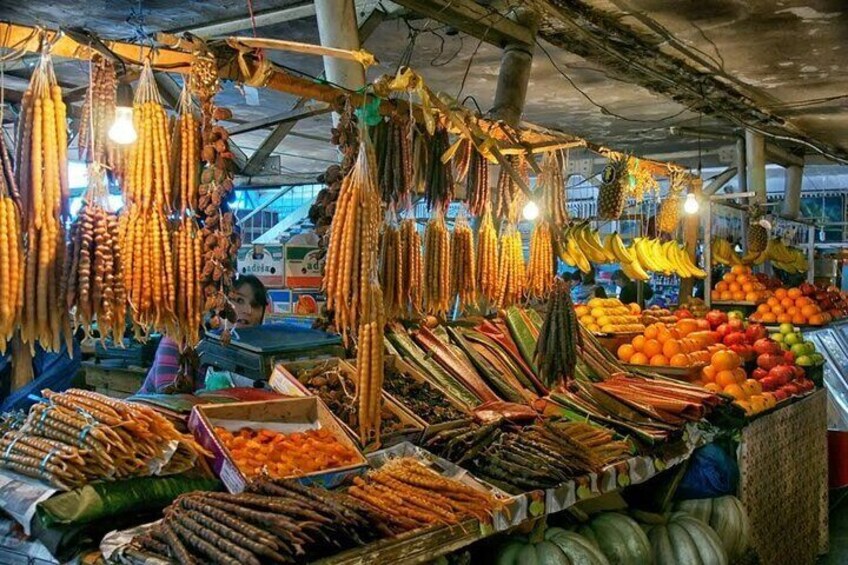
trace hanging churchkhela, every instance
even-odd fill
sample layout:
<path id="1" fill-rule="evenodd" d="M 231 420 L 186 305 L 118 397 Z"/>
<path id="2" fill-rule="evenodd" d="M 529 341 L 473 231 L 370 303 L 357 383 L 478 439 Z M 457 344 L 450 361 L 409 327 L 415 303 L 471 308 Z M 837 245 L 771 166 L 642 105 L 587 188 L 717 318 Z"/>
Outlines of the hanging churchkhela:
<path id="1" fill-rule="evenodd" d="M 497 192 L 497 202 L 496 217 L 515 223 L 519 220 L 519 215 L 524 197 L 521 188 L 509 174 L 505 167 L 501 166 L 499 174 Z M 506 157 L 508 163 L 529 187 L 529 165 L 526 157 L 522 154 L 517 155 L 510 155 Z"/>
<path id="2" fill-rule="evenodd" d="M 0 356 L 5 355 L 7 344 L 13 337 L 19 323 L 24 301 L 24 256 L 21 220 L 19 212 L 20 198 L 12 168 L 12 162 L 5 143 L 4 136 L 0 135 L 0 279 L 0 352 Z"/>
<path id="3" fill-rule="evenodd" d="M 566 225 L 568 218 L 565 206 L 565 184 L 563 174 L 563 165 L 558 152 L 548 152 L 543 156 L 538 183 L 542 198 L 542 209 L 552 225 L 560 228 Z"/>
<path id="4" fill-rule="evenodd" d="M 476 263 L 473 232 L 464 213 L 460 213 L 455 222 L 450 244 L 451 258 L 451 296 L 459 298 L 459 311 L 476 304 L 477 296 Z"/>
<path id="5" fill-rule="evenodd" d="M 57 85 L 50 54 L 42 54 L 22 101 L 16 152 L 17 184 L 21 193 L 21 228 L 26 235 L 25 298 L 21 326 L 21 337 L 34 350 L 36 340 L 47 351 L 60 351 L 63 332 L 69 352 L 72 338 L 67 310 L 61 300 L 60 283 L 65 261 L 65 221 L 68 217 L 67 139 L 66 108 L 61 96 L 61 88 Z"/>
<path id="6" fill-rule="evenodd" d="M 118 343 L 123 340 L 127 299 L 123 272 L 121 247 L 119 243 L 119 222 L 117 214 L 110 210 L 108 194 L 105 184 L 105 172 L 97 161 L 88 167 L 89 186 L 83 198 L 83 206 L 70 228 L 69 255 L 63 276 L 64 296 L 68 310 L 73 313 L 75 326 L 84 328 L 86 335 L 92 336 L 95 325 L 102 343 L 109 337 Z"/>
<path id="7" fill-rule="evenodd" d="M 404 302 L 403 313 L 410 318 L 422 311 L 423 285 L 422 242 L 415 220 L 410 217 L 401 221 L 400 230 L 401 261 L 404 267 L 401 279 L 401 293 Z"/>
<path id="8" fill-rule="evenodd" d="M 127 151 L 126 147 L 112 142 L 108 135 L 109 126 L 114 122 L 116 113 L 117 81 L 114 62 L 96 53 L 92 58 L 90 66 L 90 84 L 82 110 L 81 124 L 85 125 L 79 129 L 78 150 L 80 159 L 89 162 L 98 162 L 105 166 L 108 175 L 123 186 Z"/>
<path id="9" fill-rule="evenodd" d="M 173 253 L 167 218 L 171 211 L 170 141 L 168 134 L 168 118 L 160 97 L 149 63 L 145 63 L 139 81 L 134 103 L 134 119 L 138 138 L 132 151 L 125 195 L 126 203 L 122 219 L 122 247 L 124 251 L 124 277 L 137 338 L 142 338 L 151 330 L 173 333 L 175 321 L 176 286 L 174 274 Z"/>
<path id="10" fill-rule="evenodd" d="M 527 272 L 527 292 L 529 297 L 540 299 L 546 299 L 552 287 L 555 276 L 555 258 L 553 249 L 552 228 L 546 219 L 541 219 L 535 225 L 531 235 L 530 246 L 530 257 Z"/>
<path id="11" fill-rule="evenodd" d="M 491 207 L 487 205 L 478 230 L 477 258 L 478 264 L 477 271 L 479 292 L 490 304 L 494 304 L 497 300 L 500 290 L 498 283 L 498 235 L 493 221 Z"/>
<path id="12" fill-rule="evenodd" d="M 450 239 L 444 215 L 440 210 L 436 209 L 426 227 L 424 240 L 425 250 L 424 269 L 425 273 L 424 300 L 425 311 L 429 314 L 436 316 L 446 316 L 450 308 L 451 295 L 450 290 Z"/>
<path id="13" fill-rule="evenodd" d="M 466 197 L 469 211 L 473 216 L 478 217 L 484 214 L 490 202 L 489 173 L 489 161 L 475 149 L 471 146 L 466 179 Z"/>
<path id="14" fill-rule="evenodd" d="M 582 335 L 571 297 L 570 285 L 561 279 L 557 278 L 549 301 L 546 315 L 539 336 L 534 355 L 534 362 L 539 369 L 539 376 L 547 388 L 554 388 L 557 384 L 566 386 L 573 377 L 577 363 L 577 350 L 583 346 Z"/>
<path id="15" fill-rule="evenodd" d="M 500 257 L 498 265 L 498 284 L 499 292 L 497 302 L 498 308 L 508 307 L 519 302 L 523 299 L 526 279 L 526 274 L 521 237 L 520 233 L 514 224 L 510 223 L 503 229 L 500 240 Z"/>
<path id="16" fill-rule="evenodd" d="M 453 176 L 453 169 L 444 162 L 443 157 L 450 147 L 450 142 L 447 129 L 441 125 L 437 125 L 434 133 L 430 140 L 429 155 L 427 161 L 427 172 L 425 197 L 429 211 L 434 209 L 444 211 L 453 199 L 454 195 Z"/>
<path id="17" fill-rule="evenodd" d="M 387 205 L 393 203 L 400 207 L 405 207 L 409 202 L 409 196 L 412 183 L 412 146 L 410 124 L 409 118 L 401 116 L 391 116 L 380 121 L 372 130 L 372 136 L 376 154 L 379 185 L 382 199 Z"/>
<path id="18" fill-rule="evenodd" d="M 401 236 L 395 212 L 390 209 L 380 240 L 380 282 L 382 286 L 385 306 L 385 314 L 390 319 L 400 316 L 406 308 L 406 298 L 404 294 L 403 281 L 406 276 L 406 271 L 409 267 L 404 262 L 404 251 L 401 245 Z"/>

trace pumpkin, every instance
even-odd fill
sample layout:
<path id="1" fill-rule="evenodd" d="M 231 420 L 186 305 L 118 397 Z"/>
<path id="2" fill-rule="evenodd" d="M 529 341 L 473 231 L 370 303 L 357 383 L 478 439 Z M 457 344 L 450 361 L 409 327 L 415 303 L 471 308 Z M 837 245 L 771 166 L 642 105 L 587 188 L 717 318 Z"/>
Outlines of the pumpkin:
<path id="1" fill-rule="evenodd" d="M 646 535 L 637 522 L 631 518 L 623 514 L 612 512 L 597 514 L 588 522 L 577 529 L 578 533 L 596 545 L 612 565 L 652 565 L 651 547 Z"/>
<path id="2" fill-rule="evenodd" d="M 543 521 L 541 521 L 529 536 L 510 536 L 498 552 L 496 565 L 609 565 L 609 562 L 600 550 L 585 538 L 574 532 L 554 527 L 547 529 Z"/>
<path id="3" fill-rule="evenodd" d="M 643 525 L 651 545 L 655 565 L 728 565 L 728 557 L 720 539 L 714 530 L 704 522 L 685 512 L 675 512 L 664 515 L 658 524 L 651 523 Z"/>
<path id="4" fill-rule="evenodd" d="M 686 512 L 709 525 L 716 533 L 721 540 L 731 562 L 735 561 L 743 556 L 748 550 L 750 543 L 749 521 L 745 508 L 739 499 L 733 496 L 723 496 L 718 498 L 690 500 L 680 502 L 676 504 L 675 509 Z"/>

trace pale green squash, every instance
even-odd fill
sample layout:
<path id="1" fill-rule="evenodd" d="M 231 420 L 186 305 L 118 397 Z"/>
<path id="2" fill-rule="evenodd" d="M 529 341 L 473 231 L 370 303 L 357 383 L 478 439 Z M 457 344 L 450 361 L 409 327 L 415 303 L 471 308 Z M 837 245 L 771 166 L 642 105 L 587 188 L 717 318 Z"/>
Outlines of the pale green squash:
<path id="1" fill-rule="evenodd" d="M 718 498 L 690 500 L 680 502 L 676 504 L 675 509 L 686 512 L 709 525 L 716 533 L 721 540 L 730 561 L 732 562 L 742 557 L 747 551 L 750 545 L 750 528 L 747 513 L 741 501 L 733 496 L 723 496 Z"/>
<path id="2" fill-rule="evenodd" d="M 655 524 L 643 524 L 651 545 L 655 565 L 728 565 L 728 560 L 726 552 L 718 536 L 712 528 L 702 521 L 685 512 L 675 512 L 664 515 L 663 523 Z"/>
<path id="3" fill-rule="evenodd" d="M 650 543 L 644 532 L 636 521 L 626 515 L 614 512 L 600 513 L 576 531 L 598 547 L 612 565 L 649 565 L 653 563 Z"/>
<path id="4" fill-rule="evenodd" d="M 510 536 L 499 551 L 495 565 L 609 565 L 609 561 L 591 542 L 576 533 L 559 528 L 547 528 L 543 524 L 535 529 L 529 538 L 525 536 Z"/>

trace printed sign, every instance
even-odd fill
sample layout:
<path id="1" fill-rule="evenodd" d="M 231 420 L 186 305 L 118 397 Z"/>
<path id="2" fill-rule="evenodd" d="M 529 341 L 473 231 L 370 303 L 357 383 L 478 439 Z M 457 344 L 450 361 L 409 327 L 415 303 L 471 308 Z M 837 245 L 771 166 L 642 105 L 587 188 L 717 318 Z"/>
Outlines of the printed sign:
<path id="1" fill-rule="evenodd" d="M 284 286 L 283 249 L 282 245 L 253 245 L 240 247 L 238 258 L 238 273 L 243 274 L 249 274 L 257 276 L 267 288 L 280 288 Z"/>
<path id="2" fill-rule="evenodd" d="M 322 262 L 318 259 L 319 247 L 310 245 L 300 245 L 286 244 L 285 249 L 285 286 L 292 289 L 313 289 L 320 288 L 322 283 Z"/>

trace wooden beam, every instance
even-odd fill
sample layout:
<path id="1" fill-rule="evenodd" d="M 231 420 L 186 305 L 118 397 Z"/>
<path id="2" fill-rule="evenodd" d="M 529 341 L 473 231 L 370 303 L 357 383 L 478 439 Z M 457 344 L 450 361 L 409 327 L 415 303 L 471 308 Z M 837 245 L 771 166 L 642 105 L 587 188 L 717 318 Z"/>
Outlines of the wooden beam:
<path id="1" fill-rule="evenodd" d="M 317 184 L 317 179 L 324 171 L 319 172 L 293 173 L 286 174 L 266 175 L 249 176 L 237 174 L 234 179 L 234 186 L 236 190 L 259 190 L 289 185 L 294 185 Z"/>
<path id="2" fill-rule="evenodd" d="M 254 175 L 260 171 L 270 155 L 279 145 L 286 136 L 297 123 L 290 121 L 278 124 L 275 128 L 265 139 L 249 159 L 241 172 L 245 175 L 250 176 Z"/>
<path id="3" fill-rule="evenodd" d="M 301 109 L 298 103 L 294 107 L 287 111 L 236 126 L 228 129 L 230 135 L 237 135 L 288 123 L 295 123 L 305 118 L 329 113 L 333 110 L 327 105 L 323 104 L 315 108 Z"/>
<path id="4" fill-rule="evenodd" d="M 154 78 L 162 98 L 172 109 L 177 110 L 179 107 L 179 101 L 182 93 L 182 89 L 175 79 L 167 73 L 158 71 L 154 73 Z"/>
<path id="5" fill-rule="evenodd" d="M 477 3 L 472 0 L 393 0 L 394 2 L 420 14 L 451 26 L 471 36 L 498 47 L 503 47 L 509 43 L 520 43 L 532 47 L 536 41 L 532 31 L 488 7 Z"/>
<path id="6" fill-rule="evenodd" d="M 227 36 L 253 27 L 254 23 L 257 28 L 274 25 L 286 22 L 310 17 L 315 15 L 315 8 L 312 1 L 282 8 L 276 8 L 255 12 L 254 17 L 255 22 L 252 22 L 250 17 L 241 17 L 218 21 L 196 26 L 189 26 L 168 30 L 167 33 L 176 34 L 184 32 L 189 32 L 197 36 L 206 38 Z"/>

